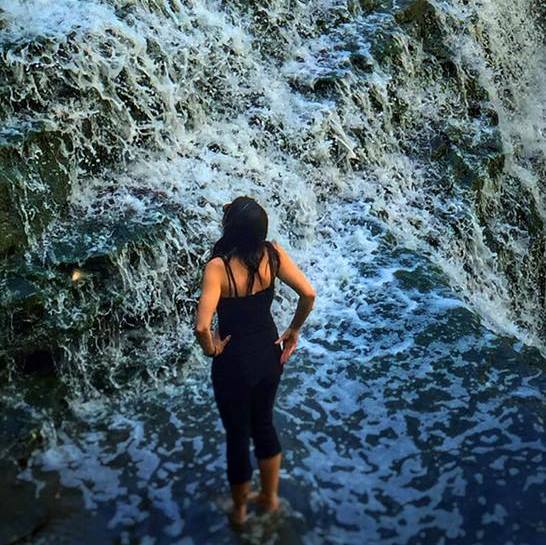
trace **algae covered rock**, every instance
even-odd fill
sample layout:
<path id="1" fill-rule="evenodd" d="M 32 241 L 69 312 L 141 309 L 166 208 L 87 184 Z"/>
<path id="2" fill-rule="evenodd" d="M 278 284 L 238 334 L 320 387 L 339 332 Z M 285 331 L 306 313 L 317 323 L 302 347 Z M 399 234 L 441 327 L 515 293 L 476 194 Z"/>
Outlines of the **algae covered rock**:
<path id="1" fill-rule="evenodd" d="M 15 256 L 5 261 L 0 269 L 0 282 L 2 289 L 0 300 L 0 318 L 3 326 L 0 341 L 0 361 L 22 371 L 45 374 L 58 370 L 64 355 L 61 348 L 67 348 L 81 336 L 90 334 L 97 326 L 106 327 L 105 316 L 114 315 L 113 321 L 126 319 L 126 326 L 138 327 L 145 316 L 129 318 L 122 308 L 127 290 L 117 260 L 122 253 L 127 253 L 127 259 L 138 259 L 139 254 L 154 246 L 179 219 L 180 210 L 165 203 L 160 203 L 161 214 L 153 217 L 149 208 L 147 218 L 127 214 L 122 218 L 90 218 L 70 216 L 50 227 L 47 234 L 47 249 L 40 259 L 25 260 Z M 112 312 L 112 307 L 116 307 L 119 312 Z"/>
<path id="2" fill-rule="evenodd" d="M 443 21 L 440 17 L 434 4 L 428 0 L 406 0 L 398 3 L 398 9 L 394 15 L 395 21 L 399 24 L 407 28 L 411 34 L 423 44 L 423 49 L 438 58 L 449 62 L 453 57 L 453 53 L 446 41 L 446 34 Z M 448 16 L 444 12 L 443 19 Z"/>
<path id="3" fill-rule="evenodd" d="M 16 126 L 5 126 L 0 129 L 0 255 L 5 254 L 21 253 L 49 224 L 54 219 L 60 215 L 65 207 L 70 188 L 70 179 L 66 155 L 62 152 L 64 141 L 60 134 L 48 132 L 38 125 L 22 125 Z"/>

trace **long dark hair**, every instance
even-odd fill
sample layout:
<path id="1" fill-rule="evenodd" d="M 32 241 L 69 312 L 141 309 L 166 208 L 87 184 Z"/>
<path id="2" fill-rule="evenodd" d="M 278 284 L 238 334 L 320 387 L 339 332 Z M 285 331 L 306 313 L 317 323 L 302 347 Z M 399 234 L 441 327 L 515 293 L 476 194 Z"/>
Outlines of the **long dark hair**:
<path id="1" fill-rule="evenodd" d="M 247 294 L 251 293 L 256 274 L 261 281 L 259 267 L 265 246 L 268 252 L 271 275 L 271 282 L 277 274 L 280 262 L 280 256 L 278 251 L 270 242 L 266 240 L 268 228 L 268 217 L 266 212 L 253 198 L 246 196 L 239 196 L 225 207 L 222 221 L 223 235 L 214 245 L 209 260 L 219 256 L 227 260 L 232 256 L 236 256 L 245 266 L 248 272 Z"/>

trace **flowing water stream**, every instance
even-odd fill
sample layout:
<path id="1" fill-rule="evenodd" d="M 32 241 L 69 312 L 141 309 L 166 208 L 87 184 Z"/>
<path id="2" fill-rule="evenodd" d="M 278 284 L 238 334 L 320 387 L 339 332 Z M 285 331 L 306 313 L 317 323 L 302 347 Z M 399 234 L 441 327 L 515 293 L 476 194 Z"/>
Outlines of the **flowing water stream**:
<path id="1" fill-rule="evenodd" d="M 539 2 L 501 0 L 234 2 L 7 0 L 2 3 L 2 72 L 12 84 L 1 93 L 4 142 L 34 134 L 59 145 L 56 158 L 67 181 L 66 204 L 50 203 L 51 219 L 37 227 L 35 218 L 46 213 L 34 196 L 49 195 L 46 183 L 37 175 L 16 187 L 20 221 L 26 237 L 25 266 L 50 271 L 44 306 L 60 356 L 56 366 L 66 405 L 35 395 L 46 383 L 12 374 L 0 393 L 3 405 L 32 415 L 45 439 L 22 468 L 7 474 L 19 486 L 14 505 L 31 506 L 29 529 L 4 515 L 5 525 L 26 544 L 170 544 L 271 543 L 292 544 L 539 544 L 546 540 L 545 344 L 544 185 L 546 170 L 546 109 L 544 13 Z M 269 237 L 283 242 L 317 288 L 317 302 L 283 376 L 275 415 L 285 453 L 281 478 L 282 512 L 273 518 L 252 514 L 242 535 L 227 531 L 224 436 L 212 395 L 209 362 L 198 349 L 191 328 L 204 254 L 220 234 L 221 205 L 239 194 L 253 195 L 270 213 Z M 296 296 L 278 283 L 273 309 L 280 331 L 290 320 Z M 109 254 L 108 268 L 91 269 L 90 260 Z M 68 281 L 75 267 L 81 267 L 83 282 Z"/>

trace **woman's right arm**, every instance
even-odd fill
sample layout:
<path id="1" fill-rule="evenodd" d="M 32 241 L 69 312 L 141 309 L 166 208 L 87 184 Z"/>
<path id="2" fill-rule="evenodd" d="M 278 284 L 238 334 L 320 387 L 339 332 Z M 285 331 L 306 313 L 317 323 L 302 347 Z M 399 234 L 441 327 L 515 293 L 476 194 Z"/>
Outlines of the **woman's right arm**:
<path id="1" fill-rule="evenodd" d="M 280 264 L 278 273 L 278 277 L 285 283 L 298 293 L 299 298 L 293 319 L 284 333 L 275 341 L 276 343 L 283 342 L 282 346 L 283 350 L 281 357 L 281 365 L 285 363 L 296 348 L 300 329 L 313 307 L 316 296 L 315 290 L 305 275 L 280 244 L 273 240 L 272 243 L 278 251 L 280 256 Z"/>

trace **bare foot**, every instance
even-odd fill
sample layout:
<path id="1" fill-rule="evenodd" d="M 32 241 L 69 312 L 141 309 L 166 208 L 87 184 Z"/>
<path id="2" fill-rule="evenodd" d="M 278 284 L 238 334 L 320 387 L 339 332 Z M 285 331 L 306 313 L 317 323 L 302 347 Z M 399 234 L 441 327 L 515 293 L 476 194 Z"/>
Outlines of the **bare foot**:
<path id="1" fill-rule="evenodd" d="M 233 506 L 232 510 L 229 514 L 229 521 L 235 528 L 240 529 L 244 524 L 246 520 L 246 504 L 238 507 Z"/>
<path id="2" fill-rule="evenodd" d="M 280 506 L 280 502 L 278 496 L 267 497 L 260 492 L 251 492 L 248 497 L 248 501 L 257 503 L 263 509 L 267 512 L 274 512 L 278 510 Z"/>

